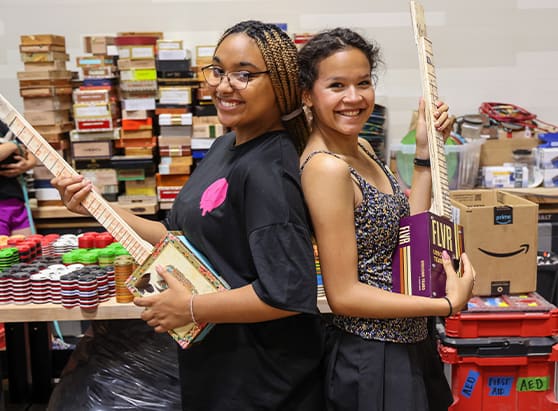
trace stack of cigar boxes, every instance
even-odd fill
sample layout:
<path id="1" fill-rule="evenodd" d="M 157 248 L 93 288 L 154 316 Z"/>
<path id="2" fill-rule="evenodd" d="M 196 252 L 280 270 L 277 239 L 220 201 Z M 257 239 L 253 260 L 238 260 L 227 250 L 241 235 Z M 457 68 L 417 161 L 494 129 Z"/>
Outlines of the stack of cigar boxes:
<path id="1" fill-rule="evenodd" d="M 20 54 L 25 70 L 17 73 L 20 89 L 20 94 L 23 98 L 25 118 L 54 147 L 59 150 L 66 150 L 68 133 L 72 128 L 70 116 L 73 73 L 65 68 L 68 57 L 66 53 L 65 40 L 63 36 L 51 34 L 43 34 L 39 35 L 21 35 Z"/>
<path id="2" fill-rule="evenodd" d="M 79 172 L 91 181 L 107 200 L 115 202 L 118 192 L 118 183 L 116 175 L 116 170 L 111 167 L 111 160 L 114 150 L 114 142 L 120 138 L 120 106 L 118 96 L 118 74 L 116 66 L 116 50 L 113 44 L 114 38 L 110 36 L 98 36 L 94 37 L 86 36 L 84 40 L 84 51 L 92 55 L 76 57 L 76 64 L 82 70 L 83 80 L 81 85 L 73 91 L 73 106 L 74 130 L 70 133 L 72 157 L 75 166 Z"/>
<path id="3" fill-rule="evenodd" d="M 73 127 L 70 113 L 74 73 L 66 69 L 66 62 L 69 58 L 66 52 L 65 40 L 63 36 L 51 34 L 31 34 L 20 36 L 20 54 L 25 70 L 17 73 L 20 89 L 20 94 L 23 99 L 24 117 L 62 156 L 66 156 L 69 147 L 68 134 Z M 58 191 L 51 186 L 50 181 L 53 176 L 45 167 L 39 164 L 33 171 L 33 188 L 29 190 L 30 197 L 35 196 L 39 205 L 47 205 L 60 204 L 61 200 Z"/>
<path id="4" fill-rule="evenodd" d="M 121 154 L 113 159 L 113 165 L 117 168 L 119 181 L 124 184 L 124 195 L 119 197 L 119 202 L 123 203 L 131 201 L 146 202 L 156 202 L 156 191 L 154 153 L 156 146 L 155 129 L 156 125 L 154 121 L 157 93 L 157 74 L 155 62 L 157 40 L 163 39 L 163 34 L 159 32 L 122 32 L 117 34 L 115 41 L 119 56 L 118 63 L 120 74 L 120 90 L 122 113 L 122 129 L 121 138 L 115 143 Z"/>
<path id="5" fill-rule="evenodd" d="M 191 52 L 184 48 L 182 40 L 158 40 L 157 45 L 157 54 L 156 61 L 158 85 L 159 85 L 156 106 L 157 121 L 159 126 L 158 145 L 160 160 L 156 176 L 157 184 L 157 196 L 162 208 L 169 208 L 183 185 L 188 180 L 193 163 L 191 147 L 193 116 L 193 94 L 198 84 L 197 77 L 191 69 Z"/>
<path id="6" fill-rule="evenodd" d="M 205 66 L 212 64 L 215 46 L 206 45 L 196 46 L 196 66 L 197 74 L 200 84 L 196 92 L 196 96 L 195 115 L 193 119 L 192 148 L 192 153 L 194 160 L 194 165 L 203 158 L 205 154 L 211 146 L 215 138 L 221 136 L 225 131 L 218 119 L 216 109 L 212 101 L 211 94 L 211 89 L 205 82 L 201 69 Z"/>

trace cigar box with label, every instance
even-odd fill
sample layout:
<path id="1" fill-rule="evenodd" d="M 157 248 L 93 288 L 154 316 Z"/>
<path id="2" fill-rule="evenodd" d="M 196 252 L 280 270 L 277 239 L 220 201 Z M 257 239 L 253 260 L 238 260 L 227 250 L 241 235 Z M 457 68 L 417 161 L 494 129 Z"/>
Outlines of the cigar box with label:
<path id="1" fill-rule="evenodd" d="M 72 104 L 72 100 L 70 96 L 60 96 L 56 97 L 49 97 L 31 98 L 27 98 L 23 100 L 24 112 L 36 111 L 63 110 L 67 110 L 71 109 Z"/>
<path id="2" fill-rule="evenodd" d="M 63 123 L 67 123 L 69 120 L 69 110 L 52 110 L 48 111 L 25 111 L 24 116 L 31 125 L 36 126 L 50 125 Z"/>
<path id="3" fill-rule="evenodd" d="M 110 159 L 113 153 L 113 144 L 110 140 L 108 141 L 100 141 L 78 142 L 72 142 L 71 145 L 72 151 L 72 155 L 73 159 L 77 160 L 88 159 Z"/>
<path id="4" fill-rule="evenodd" d="M 20 41 L 21 45 L 40 45 L 49 44 L 65 46 L 65 37 L 63 36 L 52 34 L 34 34 L 30 35 L 20 35 Z"/>

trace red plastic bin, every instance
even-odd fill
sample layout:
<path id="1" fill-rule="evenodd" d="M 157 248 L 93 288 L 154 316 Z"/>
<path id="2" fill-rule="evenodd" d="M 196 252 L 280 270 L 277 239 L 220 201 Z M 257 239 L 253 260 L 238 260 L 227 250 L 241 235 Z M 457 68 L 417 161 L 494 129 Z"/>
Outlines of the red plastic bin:
<path id="1" fill-rule="evenodd" d="M 480 313 L 459 313 L 445 319 L 445 331 L 448 336 L 462 338 L 495 337 L 507 337 L 511 336 L 530 337 L 543 337 L 558 334 L 558 309 L 555 308 L 549 311 L 541 312 Z"/>
<path id="2" fill-rule="evenodd" d="M 558 410 L 558 403 L 555 392 L 556 370 L 556 362 L 558 358 L 558 344 L 554 344 L 549 354 L 542 355 L 507 357 L 496 357 L 462 356 L 458 354 L 458 348 L 440 345 L 440 355 L 446 366 L 451 368 L 449 380 L 454 398 L 454 403 L 449 407 L 449 411 L 545 411 Z"/>

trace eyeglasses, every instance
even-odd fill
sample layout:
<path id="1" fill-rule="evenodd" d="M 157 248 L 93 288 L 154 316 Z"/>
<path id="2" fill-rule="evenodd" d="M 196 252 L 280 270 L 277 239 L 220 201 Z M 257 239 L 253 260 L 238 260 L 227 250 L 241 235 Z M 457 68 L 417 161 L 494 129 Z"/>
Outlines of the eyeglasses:
<path id="1" fill-rule="evenodd" d="M 201 68 L 204 77 L 208 85 L 212 87 L 218 87 L 224 77 L 226 77 L 231 87 L 237 90 L 241 90 L 245 89 L 252 78 L 258 75 L 269 73 L 269 70 L 257 72 L 243 71 L 235 71 L 227 73 L 219 66 L 211 65 Z"/>

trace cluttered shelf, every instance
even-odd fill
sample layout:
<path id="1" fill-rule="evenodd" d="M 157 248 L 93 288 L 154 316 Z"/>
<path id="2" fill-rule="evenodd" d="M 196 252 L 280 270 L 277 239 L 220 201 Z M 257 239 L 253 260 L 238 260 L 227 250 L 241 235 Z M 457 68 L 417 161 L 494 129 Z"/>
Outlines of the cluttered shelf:
<path id="1" fill-rule="evenodd" d="M 61 321 L 72 320 L 95 320 L 118 319 L 139 319 L 143 308 L 138 307 L 131 303 L 118 303 L 114 297 L 109 300 L 99 304 L 95 310 L 84 310 L 76 307 L 69 309 L 63 307 L 62 305 L 49 303 L 43 304 L 10 304 L 0 305 L 0 322 L 8 323 L 13 322 Z"/>

